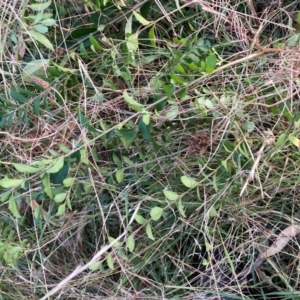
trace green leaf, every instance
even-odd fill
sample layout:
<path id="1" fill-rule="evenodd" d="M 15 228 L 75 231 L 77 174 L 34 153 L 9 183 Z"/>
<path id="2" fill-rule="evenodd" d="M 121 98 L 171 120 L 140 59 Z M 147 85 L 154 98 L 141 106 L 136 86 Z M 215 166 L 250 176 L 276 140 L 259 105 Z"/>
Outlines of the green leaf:
<path id="1" fill-rule="evenodd" d="M 128 249 L 132 252 L 133 252 L 135 247 L 135 243 L 134 234 L 131 234 L 126 240 L 126 245 Z"/>
<path id="2" fill-rule="evenodd" d="M 52 1 L 48 1 L 48 2 L 37 3 L 28 5 L 26 6 L 32 10 L 37 11 L 42 11 L 46 9 L 51 5 Z"/>
<path id="3" fill-rule="evenodd" d="M 179 199 L 178 203 L 177 206 L 178 204 L 178 209 L 180 213 L 182 216 L 182 217 L 186 218 L 186 217 L 183 206 L 181 200 L 182 199 Z"/>
<path id="4" fill-rule="evenodd" d="M 98 270 L 100 268 L 101 262 L 97 261 L 99 262 L 96 262 L 92 263 L 89 267 L 90 270 L 93 271 Z"/>
<path id="5" fill-rule="evenodd" d="M 175 86 L 173 85 L 164 85 L 163 87 L 164 93 L 168 96 L 166 97 L 172 98 L 174 94 L 175 90 Z"/>
<path id="6" fill-rule="evenodd" d="M 22 79 L 27 82 L 32 82 L 32 76 L 44 75 L 44 71 L 49 65 L 49 60 L 47 59 L 39 59 L 37 60 L 33 60 L 27 63 L 23 69 L 22 75 Z"/>
<path id="7" fill-rule="evenodd" d="M 50 175 L 50 179 L 51 183 L 56 184 L 62 184 L 63 182 L 67 177 L 69 169 L 68 163 L 66 162 L 64 162 L 64 164 L 62 168 L 56 173 L 51 173 Z"/>
<path id="8" fill-rule="evenodd" d="M 132 34 L 132 15 L 133 17 L 132 13 L 128 18 L 125 26 L 125 36 L 128 34 Z"/>
<path id="9" fill-rule="evenodd" d="M 57 203 L 59 203 L 65 200 L 67 195 L 67 194 L 65 191 L 64 193 L 60 193 L 56 195 L 55 194 L 54 201 Z"/>
<path id="10" fill-rule="evenodd" d="M 53 195 L 51 187 L 50 179 L 49 174 L 45 174 L 42 179 L 43 184 L 44 188 L 44 190 L 47 195 L 50 199 L 53 199 Z"/>
<path id="11" fill-rule="evenodd" d="M 118 183 L 121 183 L 123 181 L 124 175 L 124 169 L 121 169 L 117 171 L 115 177 L 116 175 L 116 179 Z"/>
<path id="12" fill-rule="evenodd" d="M 215 70 L 216 65 L 217 61 L 216 56 L 212 51 L 212 54 L 211 52 L 207 58 L 206 56 L 206 62 L 205 64 L 206 72 L 210 74 Z"/>
<path id="13" fill-rule="evenodd" d="M 132 97 L 129 95 L 128 94 L 126 90 L 123 92 L 123 96 L 125 101 L 131 109 L 132 109 L 138 112 L 142 112 L 144 109 L 144 105 L 143 105 L 138 102 Z"/>
<path id="14" fill-rule="evenodd" d="M 123 142 L 125 148 L 128 148 L 129 146 L 133 141 L 135 139 L 136 133 L 135 129 L 122 129 L 117 131 L 120 133 L 121 137 L 120 137 L 122 142 Z"/>
<path id="15" fill-rule="evenodd" d="M 33 38 L 37 41 L 39 42 L 47 48 L 53 51 L 54 51 L 53 45 L 51 43 L 46 36 L 36 31 L 32 30 L 28 30 L 27 33 Z"/>
<path id="16" fill-rule="evenodd" d="M 108 240 L 112 247 L 117 248 L 119 248 L 121 245 L 121 243 L 114 238 L 112 237 L 108 237 Z"/>
<path id="17" fill-rule="evenodd" d="M 74 182 L 76 179 L 77 178 L 69 177 L 67 179 L 66 177 L 63 181 L 63 185 L 66 187 L 71 187 L 74 183 Z"/>
<path id="18" fill-rule="evenodd" d="M 167 190 L 163 190 L 163 192 L 166 198 L 171 201 L 175 201 L 178 200 L 179 196 L 177 193 Z"/>
<path id="19" fill-rule="evenodd" d="M 300 24 L 300 10 L 297 14 L 296 20 L 299 26 Z"/>
<path id="20" fill-rule="evenodd" d="M 145 125 L 149 125 L 151 119 L 150 118 L 150 113 L 148 111 L 144 111 L 143 113 L 142 120 L 143 121 Z"/>
<path id="21" fill-rule="evenodd" d="M 150 223 L 149 222 L 146 226 L 146 233 L 149 238 L 154 241 L 155 239 L 152 232 L 152 228 Z"/>
<path id="22" fill-rule="evenodd" d="M 51 18 L 46 18 L 48 19 L 45 19 L 39 22 L 42 24 L 49 27 L 50 26 L 52 26 L 56 24 L 56 20 Z"/>
<path id="23" fill-rule="evenodd" d="M 64 157 L 59 157 L 61 158 L 56 159 L 53 164 L 54 165 L 45 172 L 49 174 L 52 173 L 57 173 L 64 165 Z"/>
<path id="24" fill-rule="evenodd" d="M 34 30 L 42 34 L 44 34 L 48 32 L 48 27 L 42 24 L 36 24 L 38 25 L 34 25 L 33 28 Z"/>
<path id="25" fill-rule="evenodd" d="M 24 182 L 24 179 L 14 179 L 4 178 L 0 180 L 0 186 L 3 188 L 12 188 L 16 187 L 20 185 Z"/>
<path id="26" fill-rule="evenodd" d="M 212 245 L 206 242 L 205 245 L 206 252 L 208 252 L 212 249 Z"/>
<path id="27" fill-rule="evenodd" d="M 278 147 L 282 146 L 285 142 L 287 138 L 287 134 L 283 133 L 284 134 L 281 134 L 278 138 L 276 142 L 276 146 Z"/>
<path id="28" fill-rule="evenodd" d="M 59 205 L 58 210 L 56 214 L 56 216 L 60 216 L 65 215 L 66 208 L 66 204 L 64 202 L 63 204 Z"/>
<path id="29" fill-rule="evenodd" d="M 163 209 L 159 207 L 153 207 L 150 212 L 150 215 L 153 221 L 156 221 L 160 219 L 163 213 Z"/>
<path id="30" fill-rule="evenodd" d="M 217 216 L 217 212 L 215 208 L 213 207 L 215 206 L 212 206 L 209 211 L 209 217 L 213 218 L 213 217 Z"/>
<path id="31" fill-rule="evenodd" d="M 148 21 L 138 13 L 135 11 L 133 11 L 133 14 L 135 17 L 141 24 L 146 26 L 150 24 L 150 22 Z"/>
<path id="32" fill-rule="evenodd" d="M 15 199 L 12 194 L 9 199 L 9 209 L 11 213 L 12 213 L 15 218 L 21 218 L 21 215 L 19 214 Z"/>
<path id="33" fill-rule="evenodd" d="M 139 129 L 141 133 L 144 140 L 150 142 L 152 139 L 151 134 L 152 130 L 152 126 L 150 122 L 147 126 L 144 122 L 143 118 L 140 118 L 139 123 L 138 122 Z"/>
<path id="34" fill-rule="evenodd" d="M 178 105 L 173 105 L 169 107 L 166 114 L 166 118 L 169 120 L 172 120 L 176 118 L 179 112 L 179 110 Z"/>
<path id="35" fill-rule="evenodd" d="M 122 259 L 126 261 L 128 260 L 128 257 L 127 257 L 123 248 L 119 248 L 117 251 L 117 255 Z"/>
<path id="36" fill-rule="evenodd" d="M 114 261 L 111 253 L 109 253 L 106 258 L 106 260 L 108 267 L 112 270 L 114 270 Z"/>
<path id="37" fill-rule="evenodd" d="M 138 48 L 138 34 L 136 33 L 134 34 L 132 34 L 127 37 L 127 41 L 126 42 L 127 48 L 129 52 L 136 52 L 136 51 Z"/>
<path id="38" fill-rule="evenodd" d="M 140 215 L 138 214 L 136 214 L 135 217 L 135 221 L 141 225 L 145 224 L 147 221 L 147 220 Z"/>
<path id="39" fill-rule="evenodd" d="M 91 43 L 94 48 L 95 49 L 99 50 L 103 50 L 105 49 L 101 46 L 100 45 L 97 40 L 96 40 L 92 34 L 90 34 L 89 39 Z"/>
<path id="40" fill-rule="evenodd" d="M 152 28 L 150 28 L 148 36 L 149 36 L 149 40 L 151 45 L 154 47 L 156 47 L 156 38 L 154 28 L 153 26 Z"/>
<path id="41" fill-rule="evenodd" d="M 85 148 L 81 148 L 83 149 L 80 149 L 80 161 L 85 164 L 88 165 L 89 163 L 87 152 Z"/>
<path id="42" fill-rule="evenodd" d="M 28 99 L 23 95 L 13 90 L 10 91 L 10 97 L 11 95 L 12 99 L 17 101 L 22 104 L 25 103 L 29 102 L 28 101 Z"/>
<path id="43" fill-rule="evenodd" d="M 181 182 L 188 188 L 193 188 L 197 186 L 198 184 L 199 183 L 195 180 L 187 176 L 181 176 Z"/>
<path id="44" fill-rule="evenodd" d="M 300 148 L 300 141 L 297 137 L 290 135 L 289 137 L 289 141 L 294 145 L 299 148 Z"/>
<path id="45" fill-rule="evenodd" d="M 14 166 L 17 171 L 25 173 L 32 173 L 32 174 L 40 172 L 43 168 L 43 167 L 38 168 L 31 166 L 23 164 L 19 164 L 15 163 L 16 164 L 11 164 Z"/>
<path id="46" fill-rule="evenodd" d="M 254 130 L 255 126 L 253 122 L 247 121 L 244 123 L 244 128 L 246 129 L 248 133 L 250 133 Z"/>

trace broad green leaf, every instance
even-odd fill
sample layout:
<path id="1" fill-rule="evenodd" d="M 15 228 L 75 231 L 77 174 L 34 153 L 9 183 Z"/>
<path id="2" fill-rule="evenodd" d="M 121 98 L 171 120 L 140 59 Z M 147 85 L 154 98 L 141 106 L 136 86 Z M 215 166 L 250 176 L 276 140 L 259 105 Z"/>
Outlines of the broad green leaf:
<path id="1" fill-rule="evenodd" d="M 248 133 L 251 133 L 255 128 L 255 126 L 253 122 L 247 121 L 244 123 L 244 128 L 246 129 Z"/>
<path id="2" fill-rule="evenodd" d="M 150 113 L 148 111 L 144 111 L 143 113 L 142 120 L 143 121 L 145 125 L 149 125 L 150 121 Z"/>
<path id="3" fill-rule="evenodd" d="M 153 26 L 151 29 L 150 27 L 149 33 L 148 37 L 149 35 L 149 38 L 150 44 L 154 47 L 156 47 L 156 38 L 154 28 Z"/>
<path id="4" fill-rule="evenodd" d="M 140 215 L 138 214 L 136 214 L 135 217 L 135 221 L 141 225 L 145 224 L 147 221 L 147 220 Z"/>
<path id="5" fill-rule="evenodd" d="M 132 34 L 132 15 L 133 17 L 132 13 L 128 18 L 125 26 L 125 36 L 128 34 Z"/>
<path id="6" fill-rule="evenodd" d="M 47 195 L 50 199 L 53 199 L 53 195 L 51 187 L 50 179 L 49 174 L 45 174 L 42 179 L 43 184 L 44 188 L 44 190 Z"/>
<path id="7" fill-rule="evenodd" d="M 136 133 L 135 129 L 122 129 L 117 131 L 121 134 L 121 136 L 120 138 L 122 142 L 123 143 L 125 148 L 128 148 L 129 146 L 133 141 L 135 139 Z"/>
<path id="8" fill-rule="evenodd" d="M 133 252 L 135 247 L 135 243 L 134 234 L 131 234 L 126 240 L 126 245 L 128 249 L 132 252 Z"/>
<path id="9" fill-rule="evenodd" d="M 123 248 L 119 248 L 117 251 L 117 255 L 122 259 L 126 261 L 128 260 L 128 257 L 127 257 Z"/>
<path id="10" fill-rule="evenodd" d="M 33 28 L 34 30 L 42 34 L 44 34 L 48 32 L 48 27 L 42 24 L 36 24 L 38 25 L 34 25 Z"/>
<path id="11" fill-rule="evenodd" d="M 150 24 L 150 22 L 148 21 L 138 13 L 135 11 L 133 11 L 133 14 L 135 17 L 141 24 L 146 26 Z"/>
<path id="12" fill-rule="evenodd" d="M 121 183 L 123 181 L 124 177 L 124 169 L 121 169 L 117 171 L 116 174 L 116 179 L 118 183 Z"/>
<path id="13" fill-rule="evenodd" d="M 136 33 L 134 34 L 132 34 L 127 37 L 127 41 L 126 42 L 127 48 L 129 52 L 136 52 L 136 51 L 138 48 L 138 34 Z"/>
<path id="14" fill-rule="evenodd" d="M 112 270 L 114 270 L 114 261 L 111 253 L 109 253 L 106 258 L 106 260 L 108 267 Z"/>
<path id="15" fill-rule="evenodd" d="M 0 200 L 2 202 L 4 202 L 8 200 L 11 195 L 11 191 L 7 191 L 9 192 L 2 193 Z"/>
<path id="16" fill-rule="evenodd" d="M 143 118 L 140 118 L 139 123 L 138 122 L 139 129 L 141 133 L 144 140 L 150 142 L 152 139 L 151 134 L 152 130 L 152 126 L 151 123 L 145 124 Z"/>
<path id="17" fill-rule="evenodd" d="M 25 173 L 37 173 L 43 169 L 43 167 L 38 168 L 31 166 L 23 164 L 16 164 L 18 163 L 14 164 L 13 165 L 17 171 Z"/>
<path id="18" fill-rule="evenodd" d="M 284 134 L 281 134 L 278 138 L 276 142 L 276 146 L 279 147 L 283 145 L 287 138 L 287 134 L 283 133 Z"/>
<path id="19" fill-rule="evenodd" d="M 300 10 L 297 14 L 297 16 L 296 20 L 299 26 L 300 24 Z"/>
<path id="20" fill-rule="evenodd" d="M 37 11 L 42 11 L 46 9 L 51 5 L 52 1 L 48 1 L 48 2 L 37 3 L 28 5 L 26 6 L 32 10 Z"/>
<path id="21" fill-rule="evenodd" d="M 290 135 L 289 138 L 290 142 L 297 147 L 300 148 L 300 141 L 297 137 Z"/>
<path id="22" fill-rule="evenodd" d="M 164 85 L 163 88 L 165 94 L 170 98 L 172 98 L 174 94 L 175 90 L 175 86 L 173 85 Z"/>
<path id="23" fill-rule="evenodd" d="M 123 156 L 123 159 L 126 164 L 130 166 L 134 166 L 135 165 L 133 161 L 128 158 L 127 156 Z"/>
<path id="24" fill-rule="evenodd" d="M 39 59 L 37 60 L 33 60 L 27 63 L 23 69 L 22 75 L 22 79 L 27 82 L 32 82 L 32 76 L 44 75 L 44 71 L 49 65 L 49 60 L 47 59 Z"/>
<path id="25" fill-rule="evenodd" d="M 60 216 L 65 215 L 66 208 L 66 204 L 64 202 L 63 204 L 59 205 L 58 210 L 56 214 L 56 216 Z"/>
<path id="26" fill-rule="evenodd" d="M 143 105 L 138 102 L 132 97 L 128 94 L 126 90 L 123 92 L 123 96 L 125 101 L 128 105 L 129 107 L 138 112 L 142 112 L 144 109 L 144 105 Z"/>
<path id="27" fill-rule="evenodd" d="M 58 143 L 58 145 L 61 151 L 65 153 L 66 154 L 70 153 L 71 151 L 67 146 L 61 143 Z"/>
<path id="28" fill-rule="evenodd" d="M 85 148 L 81 148 L 83 149 L 80 149 L 80 161 L 85 164 L 88 165 L 89 163 L 87 152 Z"/>
<path id="29" fill-rule="evenodd" d="M 59 203 L 65 200 L 67 195 L 67 194 L 65 191 L 64 193 L 60 193 L 56 195 L 55 194 L 54 201 L 57 203 Z"/>
<path id="30" fill-rule="evenodd" d="M 42 34 L 36 31 L 32 30 L 28 30 L 27 33 L 33 38 L 37 41 L 39 42 L 47 48 L 53 51 L 54 51 L 53 45 L 52 44 L 45 35 Z"/>
<path id="31" fill-rule="evenodd" d="M 163 190 L 163 192 L 166 198 L 171 201 L 175 201 L 178 200 L 179 196 L 177 193 L 167 190 Z"/>
<path id="32" fill-rule="evenodd" d="M 69 169 L 68 163 L 66 162 L 64 162 L 63 166 L 59 171 L 55 173 L 51 173 L 50 176 L 50 182 L 54 184 L 62 184 L 63 182 L 67 177 Z"/>
<path id="33" fill-rule="evenodd" d="M 217 212 L 215 208 L 213 207 L 215 206 L 212 206 L 209 211 L 209 217 L 213 217 L 217 216 Z"/>
<path id="34" fill-rule="evenodd" d="M 66 177 L 63 181 L 63 185 L 66 187 L 71 187 L 74 183 L 74 182 L 76 179 L 77 178 L 69 177 L 67 179 Z"/>
<path id="35" fill-rule="evenodd" d="M 166 114 L 166 118 L 169 120 L 172 120 L 176 118 L 179 112 L 179 110 L 178 105 L 173 105 L 169 107 Z"/>
<path id="36" fill-rule="evenodd" d="M 49 174 L 51 173 L 55 173 L 59 172 L 59 170 L 63 168 L 64 164 L 64 157 L 59 157 L 61 158 L 56 159 L 53 164 L 53 166 L 49 168 L 49 169 L 45 172 Z"/>
<path id="37" fill-rule="evenodd" d="M 56 24 L 56 20 L 51 18 L 46 18 L 48 19 L 45 19 L 39 22 L 42 24 L 49 27 L 50 26 L 52 26 Z"/>
<path id="38" fill-rule="evenodd" d="M 39 206 L 38 206 L 34 208 L 34 217 L 37 221 L 38 220 L 41 218 L 42 214 L 42 208 Z"/>
<path id="39" fill-rule="evenodd" d="M 23 95 L 16 91 L 12 90 L 10 92 L 10 97 L 11 95 L 12 99 L 17 101 L 22 104 L 25 103 L 27 103 L 29 99 Z"/>
<path id="40" fill-rule="evenodd" d="M 216 56 L 213 52 L 212 53 L 211 52 L 207 58 L 206 56 L 206 61 L 205 66 L 207 74 L 208 73 L 212 73 L 215 69 L 217 61 Z"/>
<path id="41" fill-rule="evenodd" d="M 208 252 L 212 249 L 212 245 L 208 243 L 205 243 L 206 252 Z"/>
<path id="42" fill-rule="evenodd" d="M 3 188 L 12 188 L 16 187 L 20 185 L 24 182 L 24 179 L 14 179 L 4 178 L 0 180 L 0 186 Z"/>
<path id="43" fill-rule="evenodd" d="M 156 221 L 160 219 L 163 213 L 163 209 L 159 207 L 153 207 L 150 212 L 150 215 L 153 221 Z"/>
<path id="44" fill-rule="evenodd" d="M 92 271 L 98 270 L 100 268 L 101 262 L 97 261 L 99 262 L 95 262 L 89 266 L 89 269 Z"/>
<path id="45" fill-rule="evenodd" d="M 192 178 L 191 178 L 187 176 L 181 176 L 181 180 L 184 185 L 188 188 L 193 188 L 197 186 L 198 184 L 198 182 Z"/>
<path id="46" fill-rule="evenodd" d="M 182 217 L 186 218 L 186 217 L 183 206 L 181 200 L 182 199 L 179 199 L 178 204 L 178 209 L 179 211 L 182 216 Z"/>
<path id="47" fill-rule="evenodd" d="M 89 39 L 91 43 L 94 48 L 95 49 L 100 50 L 104 50 L 104 49 L 98 42 L 94 37 L 92 34 L 90 34 Z"/>
<path id="48" fill-rule="evenodd" d="M 108 237 L 108 240 L 112 247 L 117 248 L 119 248 L 121 245 L 121 243 L 114 238 L 112 237 Z"/>
<path id="49" fill-rule="evenodd" d="M 146 233 L 149 238 L 154 241 L 155 239 L 152 232 L 152 228 L 150 223 L 149 222 L 146 226 Z"/>
<path id="50" fill-rule="evenodd" d="M 21 218 L 21 215 L 19 214 L 15 199 L 12 194 L 9 199 L 9 209 L 11 213 L 12 213 L 15 218 Z"/>

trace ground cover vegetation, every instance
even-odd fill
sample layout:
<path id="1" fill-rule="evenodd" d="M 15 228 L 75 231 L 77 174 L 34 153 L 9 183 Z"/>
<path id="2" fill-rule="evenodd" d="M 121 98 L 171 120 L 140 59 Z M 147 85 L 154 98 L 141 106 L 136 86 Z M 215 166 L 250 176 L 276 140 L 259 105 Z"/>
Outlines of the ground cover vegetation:
<path id="1" fill-rule="evenodd" d="M 0 127 L 1 146 L 0 211 L 0 299 L 299 299 L 300 185 L 300 114 L 299 110 L 300 58 L 300 1 L 244 1 L 222 0 L 218 1 L 102 0 L 30 0 L 16 1 L 2 0 L 1 4 Z"/>

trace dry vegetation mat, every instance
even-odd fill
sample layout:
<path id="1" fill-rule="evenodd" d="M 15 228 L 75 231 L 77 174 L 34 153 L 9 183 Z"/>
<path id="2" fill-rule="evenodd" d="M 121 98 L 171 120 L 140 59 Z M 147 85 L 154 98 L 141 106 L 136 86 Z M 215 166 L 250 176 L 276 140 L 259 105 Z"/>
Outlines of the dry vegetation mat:
<path id="1" fill-rule="evenodd" d="M 13 1 L 3 0 L 0 7 L 1 86 L 0 93 L 0 205 L 0 299 L 299 299 L 300 224 L 300 1 L 230 1 L 90 0 L 81 1 L 43 0 Z"/>

